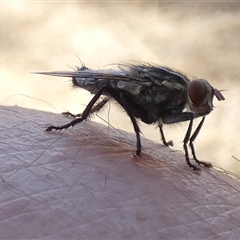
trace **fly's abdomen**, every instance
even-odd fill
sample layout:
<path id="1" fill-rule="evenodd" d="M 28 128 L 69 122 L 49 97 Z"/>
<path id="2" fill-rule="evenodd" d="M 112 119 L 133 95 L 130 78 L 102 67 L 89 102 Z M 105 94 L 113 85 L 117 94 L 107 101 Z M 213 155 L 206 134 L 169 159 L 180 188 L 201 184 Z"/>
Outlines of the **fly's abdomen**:
<path id="1" fill-rule="evenodd" d="M 79 87 L 84 89 L 92 93 L 92 94 L 96 94 L 102 87 L 110 83 L 109 82 L 109 81 L 105 79 L 87 78 L 80 78 L 74 77 L 73 76 L 72 81 L 74 87 Z"/>

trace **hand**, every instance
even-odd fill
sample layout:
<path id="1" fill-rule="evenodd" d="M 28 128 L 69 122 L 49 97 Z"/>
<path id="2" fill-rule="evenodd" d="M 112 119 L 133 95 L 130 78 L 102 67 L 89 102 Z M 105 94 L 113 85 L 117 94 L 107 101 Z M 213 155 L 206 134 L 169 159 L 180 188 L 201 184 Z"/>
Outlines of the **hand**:
<path id="1" fill-rule="evenodd" d="M 40 238 L 57 239 L 160 239 L 217 238 L 222 236 L 226 239 L 239 238 L 240 192 L 239 182 L 213 169 L 202 168 L 200 175 L 192 172 L 184 162 L 184 155 L 146 139 L 142 138 L 143 151 L 141 158 L 133 157 L 135 149 L 135 135 L 103 126 L 89 121 L 83 122 L 72 129 L 45 133 L 44 129 L 47 124 L 63 124 L 69 121 L 66 117 L 50 113 L 16 107 L 10 107 L 0 106 L 1 153 L 0 178 L 0 239 Z"/>

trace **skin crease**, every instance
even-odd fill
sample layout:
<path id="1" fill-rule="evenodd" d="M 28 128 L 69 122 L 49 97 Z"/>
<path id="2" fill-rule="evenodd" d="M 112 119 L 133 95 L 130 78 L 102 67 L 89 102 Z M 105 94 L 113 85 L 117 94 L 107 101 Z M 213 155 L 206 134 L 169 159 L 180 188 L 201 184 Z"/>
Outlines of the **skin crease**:
<path id="1" fill-rule="evenodd" d="M 10 107 L 0 106 L 1 121 L 1 134 L 0 147 L 1 151 L 0 186 L 0 239 L 28 239 L 32 238 L 51 239 L 237 239 L 240 234 L 239 218 L 240 214 L 240 192 L 239 181 L 216 170 L 203 168 L 200 174 L 193 173 L 186 165 L 183 154 L 173 151 L 169 148 L 142 138 L 143 154 L 140 159 L 133 156 L 135 149 L 135 135 L 98 124 L 90 121 L 84 122 L 71 129 L 59 132 L 44 132 L 46 124 L 60 124 L 67 123 L 70 119 L 66 116 L 17 107 Z"/>

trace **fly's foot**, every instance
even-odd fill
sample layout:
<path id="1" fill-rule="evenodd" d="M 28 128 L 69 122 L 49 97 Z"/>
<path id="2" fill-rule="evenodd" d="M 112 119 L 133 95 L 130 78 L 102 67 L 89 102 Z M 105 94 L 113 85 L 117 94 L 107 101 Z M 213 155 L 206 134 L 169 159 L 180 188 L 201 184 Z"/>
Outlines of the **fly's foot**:
<path id="1" fill-rule="evenodd" d="M 82 117 L 82 114 L 73 114 L 70 112 L 62 112 L 61 114 L 65 116 L 76 118 L 78 117 Z"/>
<path id="2" fill-rule="evenodd" d="M 198 163 L 200 165 L 202 165 L 207 168 L 211 168 L 212 166 L 213 165 L 209 162 L 206 162 L 198 160 L 196 157 L 195 153 L 194 151 L 193 157 L 197 164 Z"/>
<path id="3" fill-rule="evenodd" d="M 76 115 L 75 115 L 70 112 L 62 112 L 61 114 L 65 116 L 76 118 Z"/>
<path id="4" fill-rule="evenodd" d="M 135 153 L 136 156 L 139 157 L 141 156 L 141 149 L 137 149 Z"/>
<path id="5" fill-rule="evenodd" d="M 165 141 L 163 141 L 163 144 L 168 147 L 169 146 L 174 146 L 173 141 L 171 140 L 167 142 Z"/>
<path id="6" fill-rule="evenodd" d="M 189 162 L 191 161 L 187 161 L 188 166 L 195 172 L 200 172 L 201 170 L 201 168 L 191 163 Z M 212 166 L 212 164 L 208 162 L 206 162 L 200 161 L 195 159 L 195 161 L 199 164 L 197 165 L 202 165 L 207 168 L 211 168 Z"/>
<path id="7" fill-rule="evenodd" d="M 198 164 L 200 164 L 207 168 L 211 168 L 213 165 L 209 162 L 198 161 Z"/>
<path id="8" fill-rule="evenodd" d="M 190 160 L 188 156 L 185 156 L 186 161 L 188 166 L 195 172 L 196 172 L 196 173 L 201 171 L 201 168 L 191 163 Z M 198 161 L 199 163 L 200 161 L 197 160 L 197 161 L 196 162 L 196 159 L 195 158 L 196 163 Z"/>
<path id="9" fill-rule="evenodd" d="M 60 128 L 56 126 L 50 126 L 46 128 L 45 131 L 49 132 L 53 130 L 59 130 Z"/>
<path id="10" fill-rule="evenodd" d="M 140 161 L 141 160 L 141 156 L 140 156 L 135 153 L 137 152 L 133 153 L 132 158 L 133 156 L 135 161 Z"/>
<path id="11" fill-rule="evenodd" d="M 192 164 L 189 165 L 189 166 L 194 172 L 199 173 L 201 170 L 201 168 L 196 166 Z"/>

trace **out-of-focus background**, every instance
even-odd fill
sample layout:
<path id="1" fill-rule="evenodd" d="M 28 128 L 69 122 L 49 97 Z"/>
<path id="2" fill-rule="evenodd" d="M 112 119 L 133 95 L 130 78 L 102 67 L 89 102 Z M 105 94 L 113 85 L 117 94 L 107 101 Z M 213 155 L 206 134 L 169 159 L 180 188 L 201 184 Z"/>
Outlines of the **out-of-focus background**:
<path id="1" fill-rule="evenodd" d="M 191 77 L 195 76 L 207 79 L 215 88 L 227 90 L 222 93 L 227 99 L 223 102 L 214 101 L 216 108 L 208 117 L 195 143 L 199 159 L 216 163 L 225 169 L 240 174 L 240 163 L 234 157 L 240 159 L 239 141 L 240 137 L 240 47 L 240 3 L 234 2 L 219 3 L 215 2 L 180 2 L 176 3 L 158 2 L 72 2 L 20 2 L 1 2 L 0 29 L 0 105 L 15 105 L 59 113 L 66 111 L 80 113 L 92 96 L 87 91 L 71 89 L 70 79 L 31 74 L 35 71 L 69 70 L 80 64 L 78 57 L 90 68 L 111 68 L 106 64 L 134 60 L 152 62 L 179 70 Z M 100 114 L 104 119 L 116 128 L 134 131 L 128 116 L 112 103 Z M 172 139 L 175 145 L 173 149 L 182 150 L 182 141 L 188 125 L 181 125 L 165 126 L 166 135 L 168 140 Z M 159 131 L 154 126 L 140 125 L 145 137 L 160 141 Z M 58 115 L 62 121 L 67 123 L 71 119 Z M 94 121 L 101 121 L 99 117 L 95 117 Z"/>

